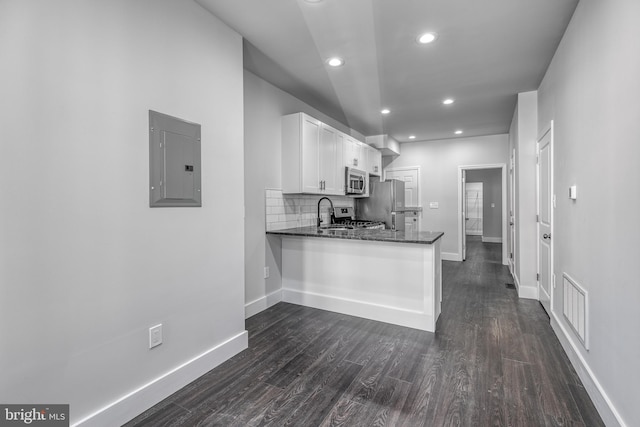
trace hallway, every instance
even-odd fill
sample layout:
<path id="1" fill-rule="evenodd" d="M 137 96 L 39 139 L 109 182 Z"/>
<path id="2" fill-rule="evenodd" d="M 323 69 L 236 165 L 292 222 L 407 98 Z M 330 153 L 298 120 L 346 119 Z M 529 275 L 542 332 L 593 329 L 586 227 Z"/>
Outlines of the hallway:
<path id="1" fill-rule="evenodd" d="M 587 394 L 550 326 L 548 317 L 537 301 L 517 298 L 516 290 L 505 286 L 514 283 L 507 267 L 501 264 L 502 245 L 498 243 L 482 243 L 480 236 L 467 236 L 467 260 L 462 263 L 443 261 L 443 313 L 438 324 L 438 334 L 455 348 L 454 354 L 461 352 L 459 360 L 451 370 L 458 379 L 462 393 L 473 398 L 465 399 L 456 395 L 454 384 L 445 387 L 452 398 L 460 400 L 461 413 L 476 413 L 470 420 L 478 420 L 480 425 L 520 425 L 581 425 L 590 426 L 603 425 Z"/>
<path id="2" fill-rule="evenodd" d="M 248 349 L 205 375 L 130 422 L 127 426 L 215 426 L 373 426 L 554 426 L 561 425 L 598 426 L 603 424 L 551 329 L 546 315 L 537 301 L 518 299 L 515 290 L 504 286 L 512 280 L 506 267 L 500 264 L 501 245 L 470 238 L 467 262 L 443 262 L 444 302 L 436 334 L 280 302 L 246 321 L 250 339 Z"/>

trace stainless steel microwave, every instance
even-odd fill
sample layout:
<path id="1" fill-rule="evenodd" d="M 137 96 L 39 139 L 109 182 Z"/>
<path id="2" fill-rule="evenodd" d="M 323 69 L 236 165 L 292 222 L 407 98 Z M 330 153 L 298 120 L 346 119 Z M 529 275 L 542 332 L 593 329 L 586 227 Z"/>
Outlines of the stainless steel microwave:
<path id="1" fill-rule="evenodd" d="M 345 181 L 346 185 L 345 194 L 365 194 L 367 173 L 364 171 L 348 167 L 346 167 L 346 172 Z"/>

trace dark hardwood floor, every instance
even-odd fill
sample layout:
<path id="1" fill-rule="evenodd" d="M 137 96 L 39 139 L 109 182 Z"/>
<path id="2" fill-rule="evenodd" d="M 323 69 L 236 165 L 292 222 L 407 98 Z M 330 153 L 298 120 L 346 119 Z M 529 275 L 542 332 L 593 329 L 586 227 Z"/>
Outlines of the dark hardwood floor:
<path id="1" fill-rule="evenodd" d="M 501 244 L 485 244 L 474 238 L 468 240 L 467 262 L 443 262 L 443 309 L 435 334 L 285 303 L 281 303 L 247 320 L 249 348 L 129 422 L 127 426 L 518 426 L 602 426 L 602 421 L 550 327 L 548 318 L 537 301 L 518 299 L 515 290 L 505 287 L 513 281 L 506 267 L 500 264 Z"/>

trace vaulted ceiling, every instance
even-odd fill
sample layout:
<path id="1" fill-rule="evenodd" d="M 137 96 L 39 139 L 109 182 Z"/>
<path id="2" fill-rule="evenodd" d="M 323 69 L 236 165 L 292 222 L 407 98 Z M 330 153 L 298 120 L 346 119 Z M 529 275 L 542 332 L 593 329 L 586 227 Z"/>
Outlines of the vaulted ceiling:
<path id="1" fill-rule="evenodd" d="M 577 0 L 317 0 L 197 0 L 200 4 L 243 36 L 245 68 L 250 71 L 364 135 L 388 134 L 404 143 L 414 134 L 416 141 L 507 133 L 519 93 L 537 89 L 577 5 Z M 415 39 L 424 32 L 437 33 L 436 42 L 422 45 Z M 325 62 L 334 55 L 343 58 L 345 64 L 334 69 Z M 456 101 L 449 105 L 443 105 L 445 97 Z M 390 114 L 380 114 L 383 108 L 389 108 Z"/>

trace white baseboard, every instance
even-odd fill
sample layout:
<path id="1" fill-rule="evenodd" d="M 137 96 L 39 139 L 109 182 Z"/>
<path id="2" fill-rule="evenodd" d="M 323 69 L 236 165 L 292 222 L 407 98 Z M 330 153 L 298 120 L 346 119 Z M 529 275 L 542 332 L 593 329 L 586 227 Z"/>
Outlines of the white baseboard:
<path id="1" fill-rule="evenodd" d="M 484 237 L 483 235 L 482 240 L 482 242 L 485 243 L 502 243 L 502 237 Z"/>
<path id="2" fill-rule="evenodd" d="M 245 319 L 246 319 L 282 301 L 282 290 L 280 289 L 265 296 L 245 304 Z"/>
<path id="3" fill-rule="evenodd" d="M 537 287 L 522 286 L 516 274 L 512 274 L 513 279 L 514 277 L 514 282 L 519 298 L 528 299 L 532 299 L 537 300 L 539 299 Z"/>
<path id="4" fill-rule="evenodd" d="M 408 327 L 433 332 L 435 331 L 435 321 L 432 316 L 422 312 L 375 304 L 354 300 L 308 292 L 303 292 L 291 289 L 283 289 L 282 295 L 285 302 L 336 312 L 349 315 Z"/>
<path id="5" fill-rule="evenodd" d="M 451 261 L 462 261 L 461 256 L 457 253 L 455 253 L 441 252 L 441 258 L 442 260 Z"/>
<path id="6" fill-rule="evenodd" d="M 518 288 L 518 297 L 520 298 L 527 299 L 531 299 L 538 300 L 539 298 L 538 293 L 538 289 L 534 287 L 520 286 Z"/>
<path id="7" fill-rule="evenodd" d="M 622 427 L 627 426 L 604 390 L 586 361 L 578 349 L 578 347 L 567 331 L 565 327 L 558 319 L 553 310 L 550 317 L 552 327 L 561 344 L 595 406 L 605 425 L 609 427 L 617 426 Z"/>
<path id="8" fill-rule="evenodd" d="M 244 331 L 221 343 L 131 392 L 92 414 L 72 424 L 72 427 L 80 426 L 85 427 L 122 425 L 209 371 L 248 347 L 248 331 Z"/>
<path id="9" fill-rule="evenodd" d="M 533 299 L 538 300 L 538 288 L 536 288 L 529 286 L 522 286 L 518 287 L 518 298 Z"/>
<path id="10" fill-rule="evenodd" d="M 470 231 L 467 230 L 466 233 L 466 235 L 473 236 L 482 236 L 482 232 Z"/>

